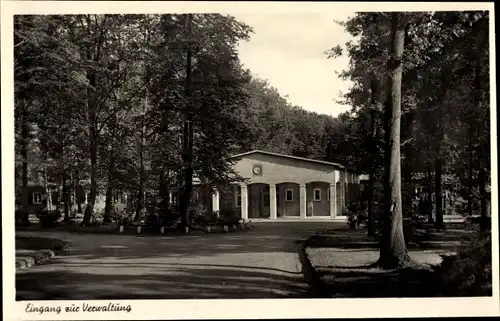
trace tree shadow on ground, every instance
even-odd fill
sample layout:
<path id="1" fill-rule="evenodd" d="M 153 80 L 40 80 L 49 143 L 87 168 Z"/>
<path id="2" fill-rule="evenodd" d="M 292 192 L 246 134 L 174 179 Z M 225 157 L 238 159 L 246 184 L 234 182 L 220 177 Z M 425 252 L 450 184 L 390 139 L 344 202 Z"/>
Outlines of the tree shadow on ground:
<path id="1" fill-rule="evenodd" d="M 195 233 L 191 235 L 170 236 L 166 235 L 117 235 L 51 232 L 36 232 L 37 235 L 60 238 L 70 243 L 69 249 L 61 254 L 61 257 L 80 256 L 88 260 L 109 257 L 128 260 L 132 259 L 153 258 L 209 256 L 236 253 L 297 253 L 297 247 L 311 235 L 339 223 L 300 223 L 268 224 L 257 223 L 253 230 L 227 233 Z"/>
<path id="2" fill-rule="evenodd" d="M 292 273 L 275 269 L 253 268 L 233 265 L 175 264 L 165 264 L 159 265 L 143 263 L 140 268 L 149 265 L 151 272 L 147 274 L 136 274 L 135 269 L 139 267 L 133 264 L 122 265 L 118 264 L 108 264 L 108 268 L 104 270 L 100 267 L 101 272 L 91 273 L 79 273 L 67 271 L 38 272 L 16 275 L 16 300 L 35 300 L 116 299 L 202 299 L 275 298 L 303 298 L 309 296 L 308 287 L 301 281 L 302 273 Z"/>
<path id="3" fill-rule="evenodd" d="M 63 233 L 44 233 L 48 236 L 61 238 L 71 243 L 70 248 L 42 266 L 16 274 L 17 300 L 36 299 L 175 299 L 216 298 L 293 298 L 318 297 L 304 280 L 305 271 L 298 271 L 297 261 L 303 241 L 311 235 L 332 224 L 316 223 L 256 224 L 255 228 L 245 233 L 209 234 L 197 234 L 177 237 L 169 236 L 98 235 Z"/>
<path id="4" fill-rule="evenodd" d="M 368 236 L 366 230 L 335 229 L 337 230 L 329 230 L 328 232 L 312 236 L 307 242 L 307 246 L 313 248 L 321 248 L 358 249 L 374 249 L 379 247 L 379 242 L 377 238 Z M 439 235 L 423 233 L 414 233 L 411 240 L 407 244 L 408 250 L 425 250 L 448 249 L 456 249 L 460 244 L 460 242 L 466 239 L 468 235 L 467 233 L 450 232 Z"/>
<path id="5" fill-rule="evenodd" d="M 409 268 L 391 271 L 383 271 L 379 269 L 369 269 L 357 270 L 353 268 L 331 268 L 318 268 L 319 276 L 323 282 L 325 290 L 333 297 L 358 298 L 411 297 L 439 297 L 444 295 L 441 291 L 441 280 L 437 274 L 430 270 Z M 363 267 L 355 267 L 359 269 Z"/>

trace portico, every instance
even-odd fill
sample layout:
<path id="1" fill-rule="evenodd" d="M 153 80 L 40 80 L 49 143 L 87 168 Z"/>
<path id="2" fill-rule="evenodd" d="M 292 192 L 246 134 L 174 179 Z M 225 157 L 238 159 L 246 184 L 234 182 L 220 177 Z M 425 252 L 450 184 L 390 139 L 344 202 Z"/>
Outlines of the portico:
<path id="1" fill-rule="evenodd" d="M 336 163 L 315 160 L 260 151 L 252 151 L 246 153 L 233 156 L 235 162 L 234 169 L 244 178 L 244 182 L 234 184 L 223 191 L 215 190 L 212 196 L 212 208 L 215 212 L 222 208 L 240 211 L 242 219 L 265 219 L 274 220 L 290 218 L 303 219 L 311 219 L 346 220 L 346 202 L 354 201 L 359 198 L 359 176 L 354 173 L 347 171 L 345 167 Z"/>

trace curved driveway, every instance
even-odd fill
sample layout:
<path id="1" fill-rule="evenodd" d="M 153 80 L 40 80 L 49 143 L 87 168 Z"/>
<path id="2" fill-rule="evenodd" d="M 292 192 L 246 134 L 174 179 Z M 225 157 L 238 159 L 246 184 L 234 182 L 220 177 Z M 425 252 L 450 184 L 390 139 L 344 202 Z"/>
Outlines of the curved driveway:
<path id="1" fill-rule="evenodd" d="M 48 263 L 16 273 L 17 300 L 51 299 L 181 299 L 222 298 L 295 298 L 311 296 L 308 285 L 304 282 L 302 267 L 299 257 L 299 242 L 316 232 L 337 227 L 339 223 L 325 222 L 273 222 L 254 224 L 253 230 L 233 233 L 184 236 L 143 236 L 66 233 L 62 232 L 46 233 L 47 236 L 59 238 L 70 242 L 72 247 L 66 252 Z M 25 235 L 40 235 L 45 233 L 21 233 Z"/>

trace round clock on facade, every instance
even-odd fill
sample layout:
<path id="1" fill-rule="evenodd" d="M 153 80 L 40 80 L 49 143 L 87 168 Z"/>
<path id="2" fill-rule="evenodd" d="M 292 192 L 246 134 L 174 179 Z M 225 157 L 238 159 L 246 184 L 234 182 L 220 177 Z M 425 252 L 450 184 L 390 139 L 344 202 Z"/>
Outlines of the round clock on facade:
<path id="1" fill-rule="evenodd" d="M 254 165 L 253 169 L 253 173 L 256 175 L 261 175 L 262 173 L 262 166 L 260 165 Z"/>

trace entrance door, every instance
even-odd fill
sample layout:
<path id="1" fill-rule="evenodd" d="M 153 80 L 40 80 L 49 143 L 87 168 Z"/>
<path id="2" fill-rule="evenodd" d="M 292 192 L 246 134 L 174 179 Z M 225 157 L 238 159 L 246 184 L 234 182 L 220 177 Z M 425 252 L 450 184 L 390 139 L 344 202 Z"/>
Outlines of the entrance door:
<path id="1" fill-rule="evenodd" d="M 268 187 L 267 185 L 262 187 L 261 198 L 262 196 L 261 216 L 264 217 L 269 217 L 270 215 L 270 200 L 269 185 Z"/>

